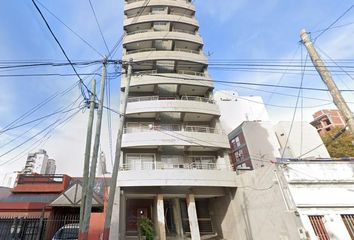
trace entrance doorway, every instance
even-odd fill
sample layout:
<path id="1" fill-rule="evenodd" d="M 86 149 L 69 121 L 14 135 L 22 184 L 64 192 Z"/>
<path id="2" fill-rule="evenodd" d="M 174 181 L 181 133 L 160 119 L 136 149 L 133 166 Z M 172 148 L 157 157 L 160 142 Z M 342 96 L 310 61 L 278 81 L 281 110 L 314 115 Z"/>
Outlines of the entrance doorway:
<path id="1" fill-rule="evenodd" d="M 137 236 L 138 234 L 138 221 L 141 217 L 145 217 L 151 220 L 152 220 L 153 213 L 152 215 L 153 207 L 153 200 L 151 199 L 127 199 L 126 202 L 126 235 L 129 236 Z"/>

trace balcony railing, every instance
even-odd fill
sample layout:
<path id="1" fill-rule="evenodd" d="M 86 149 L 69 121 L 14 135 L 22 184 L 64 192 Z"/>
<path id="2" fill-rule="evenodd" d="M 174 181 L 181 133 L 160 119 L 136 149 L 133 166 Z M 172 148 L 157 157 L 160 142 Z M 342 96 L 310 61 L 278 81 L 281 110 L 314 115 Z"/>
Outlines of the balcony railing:
<path id="1" fill-rule="evenodd" d="M 131 32 L 127 32 L 127 35 L 133 35 L 142 33 L 151 32 L 156 32 L 167 33 L 170 31 L 159 31 L 152 29 L 140 29 L 142 30 L 138 30 Z M 194 31 L 190 31 L 182 29 L 172 29 L 171 32 L 178 32 L 185 33 L 193 35 L 199 35 L 199 33 Z"/>
<path id="2" fill-rule="evenodd" d="M 176 163 L 154 162 L 142 162 L 140 163 L 127 163 L 122 165 L 121 168 L 122 171 L 143 170 L 228 170 L 232 171 L 233 169 L 231 164 L 225 164 L 223 165 L 215 163 Z"/>
<path id="3" fill-rule="evenodd" d="M 174 52 L 172 51 L 183 52 L 195 54 L 202 54 L 204 53 L 198 50 L 186 49 L 181 48 L 177 48 L 170 50 L 164 50 L 166 49 L 159 50 L 155 48 L 145 48 L 143 49 L 132 50 L 128 50 L 127 49 L 126 54 L 132 54 L 144 52 L 150 52 L 163 51 L 167 51 Z"/>
<path id="4" fill-rule="evenodd" d="M 206 103 L 215 104 L 215 101 L 211 99 L 203 97 L 195 96 L 189 96 L 175 97 L 171 97 L 153 96 L 144 96 L 140 97 L 132 97 L 128 98 L 128 102 L 134 102 L 153 101 L 159 101 L 172 100 L 191 101 L 202 102 Z"/>
<path id="5" fill-rule="evenodd" d="M 147 124 L 142 123 L 139 123 L 139 126 L 128 127 L 124 128 L 124 133 L 146 132 L 153 131 L 175 131 L 190 132 L 205 133 L 209 133 L 218 134 L 222 132 L 218 129 L 204 126 L 196 126 L 173 124 L 165 124 L 157 125 L 146 123 Z"/>

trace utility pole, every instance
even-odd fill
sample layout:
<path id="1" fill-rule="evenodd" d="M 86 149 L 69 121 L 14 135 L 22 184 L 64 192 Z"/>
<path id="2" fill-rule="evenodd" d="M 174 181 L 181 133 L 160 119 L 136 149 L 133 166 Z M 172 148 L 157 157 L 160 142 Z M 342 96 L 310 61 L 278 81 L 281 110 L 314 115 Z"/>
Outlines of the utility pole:
<path id="1" fill-rule="evenodd" d="M 127 74 L 127 80 L 121 102 L 121 112 L 118 131 L 117 136 L 116 149 L 111 181 L 109 194 L 108 203 L 106 214 L 104 226 L 103 240 L 108 240 L 109 238 L 110 230 L 112 215 L 113 208 L 116 192 L 118 174 L 120 162 L 121 154 L 122 137 L 123 133 L 125 118 L 126 111 L 129 93 L 130 84 L 131 80 L 132 72 L 132 64 L 133 60 L 131 58 L 128 63 Z M 120 187 L 117 192 L 118 200 L 120 202 Z M 119 233 L 119 223 L 117 227 Z M 119 218 L 119 213 L 117 217 Z"/>
<path id="2" fill-rule="evenodd" d="M 92 206 L 93 190 L 96 172 L 98 154 L 100 142 L 101 129 L 104 98 L 105 88 L 106 77 L 107 69 L 106 71 L 107 63 L 107 58 L 105 57 L 103 61 L 102 76 L 100 87 L 100 96 L 97 116 L 96 129 L 92 158 L 90 169 L 89 180 L 88 182 L 87 193 L 85 201 L 85 208 L 83 218 L 82 231 L 79 236 L 81 240 L 88 240 L 88 231 L 89 227 L 91 210 Z"/>
<path id="3" fill-rule="evenodd" d="M 96 86 L 96 79 L 92 80 L 92 93 L 89 100 L 89 118 L 87 130 L 86 141 L 85 153 L 84 162 L 83 176 L 82 187 L 82 192 L 80 210 L 80 233 L 82 233 L 83 227 L 83 218 L 85 206 L 85 202 L 87 190 L 89 174 L 90 156 L 91 148 L 92 134 L 94 115 L 95 106 Z"/>
<path id="4" fill-rule="evenodd" d="M 334 103 L 344 117 L 349 128 L 353 135 L 354 133 L 354 117 L 352 112 L 345 101 L 334 81 L 331 74 L 322 60 L 315 48 L 308 34 L 305 30 L 302 30 L 300 35 L 303 43 L 307 49 L 307 50 L 316 69 L 320 75 L 322 79 L 327 86 L 332 96 Z"/>

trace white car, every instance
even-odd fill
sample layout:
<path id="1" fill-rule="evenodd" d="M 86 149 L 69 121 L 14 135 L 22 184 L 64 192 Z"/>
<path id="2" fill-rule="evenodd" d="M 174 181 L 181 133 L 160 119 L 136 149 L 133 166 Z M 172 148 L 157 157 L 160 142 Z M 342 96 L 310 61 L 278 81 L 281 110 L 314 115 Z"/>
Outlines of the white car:
<path id="1" fill-rule="evenodd" d="M 79 224 L 66 224 L 57 231 L 54 235 L 52 239 L 53 240 L 78 240 L 79 232 Z"/>

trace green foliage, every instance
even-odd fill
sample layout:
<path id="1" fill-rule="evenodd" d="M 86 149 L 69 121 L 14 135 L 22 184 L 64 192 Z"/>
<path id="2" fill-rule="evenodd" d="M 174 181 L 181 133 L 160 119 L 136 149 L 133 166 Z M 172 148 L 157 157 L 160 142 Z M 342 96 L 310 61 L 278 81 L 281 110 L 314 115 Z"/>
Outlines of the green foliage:
<path id="1" fill-rule="evenodd" d="M 333 142 L 332 138 L 336 133 L 340 131 L 341 128 L 335 128 L 326 134 L 326 135 L 322 136 L 322 140 L 323 140 L 331 157 L 333 158 L 350 157 L 354 157 L 354 137 L 349 130 L 345 131 L 342 135 L 335 140 Z"/>
<path id="2" fill-rule="evenodd" d="M 154 240 L 154 233 L 153 224 L 151 220 L 145 217 L 143 217 L 138 220 L 138 227 L 139 235 L 141 236 L 145 236 L 146 238 L 146 240 Z"/>

